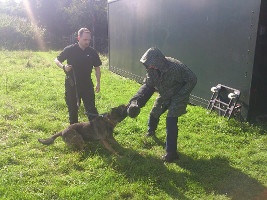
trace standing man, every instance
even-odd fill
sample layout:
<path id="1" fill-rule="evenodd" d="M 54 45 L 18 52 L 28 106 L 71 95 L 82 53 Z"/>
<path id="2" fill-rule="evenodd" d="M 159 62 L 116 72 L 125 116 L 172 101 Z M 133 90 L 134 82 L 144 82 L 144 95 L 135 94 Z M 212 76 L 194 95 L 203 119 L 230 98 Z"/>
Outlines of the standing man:
<path id="1" fill-rule="evenodd" d="M 140 60 L 146 68 L 146 78 L 143 85 L 130 101 L 128 105 L 128 113 L 130 117 L 136 117 L 139 113 L 138 106 L 140 110 L 156 90 L 159 94 L 150 113 L 148 124 L 148 132 L 145 136 L 154 136 L 158 125 L 160 116 L 167 110 L 168 110 L 166 121 L 166 153 L 163 157 L 163 161 L 172 162 L 176 159 L 178 159 L 177 150 L 178 124 L 178 117 L 186 113 L 186 107 L 189 102 L 189 98 L 190 94 L 197 82 L 197 79 L 195 75 L 188 67 L 178 60 L 170 57 L 165 57 L 159 49 L 155 48 L 150 48 L 145 53 Z"/>
<path id="2" fill-rule="evenodd" d="M 86 28 L 81 28 L 78 32 L 78 43 L 65 47 L 63 51 L 60 54 L 55 60 L 56 65 L 64 70 L 66 75 L 65 84 L 65 97 L 66 103 L 68 107 L 69 116 L 69 120 L 70 124 L 77 123 L 78 121 L 78 110 L 82 99 L 89 121 L 93 119 L 98 113 L 95 104 L 95 99 L 94 86 L 91 77 L 92 68 L 94 67 L 95 71 L 96 81 L 97 81 L 95 90 L 97 94 L 100 90 L 100 75 L 101 77 L 100 67 L 102 63 L 97 52 L 93 48 L 89 47 L 91 36 L 91 32 Z M 67 59 L 67 65 L 61 64 Z"/>

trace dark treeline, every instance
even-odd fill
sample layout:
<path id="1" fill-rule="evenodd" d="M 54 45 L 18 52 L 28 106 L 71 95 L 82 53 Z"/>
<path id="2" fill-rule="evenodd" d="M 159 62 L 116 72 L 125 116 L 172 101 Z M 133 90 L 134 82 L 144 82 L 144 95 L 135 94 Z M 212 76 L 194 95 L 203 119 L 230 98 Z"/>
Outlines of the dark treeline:
<path id="1" fill-rule="evenodd" d="M 9 50 L 28 49 L 34 50 L 61 49 L 67 45 L 77 41 L 77 30 L 82 27 L 86 27 L 90 29 L 92 33 L 92 38 L 91 45 L 95 47 L 100 53 L 107 53 L 108 40 L 107 39 L 107 0 L 19 0 L 9 0 L 4 2 L 0 2 L 0 48 Z"/>

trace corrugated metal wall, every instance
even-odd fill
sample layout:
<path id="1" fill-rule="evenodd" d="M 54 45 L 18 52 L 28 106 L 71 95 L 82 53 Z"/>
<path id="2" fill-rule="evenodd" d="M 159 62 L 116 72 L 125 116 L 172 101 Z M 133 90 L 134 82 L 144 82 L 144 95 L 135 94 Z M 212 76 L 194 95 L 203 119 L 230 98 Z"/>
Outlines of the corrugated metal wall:
<path id="1" fill-rule="evenodd" d="M 243 105 L 242 114 L 246 119 L 248 112 L 256 43 L 259 19 L 261 0 L 190 0 L 120 0 L 116 1 L 109 1 L 109 53 L 110 69 L 114 72 L 133 79 L 139 82 L 143 80 L 145 73 L 144 67 L 140 64 L 139 60 L 145 51 L 150 47 L 155 46 L 161 49 L 165 56 L 169 56 L 180 60 L 192 69 L 196 74 L 198 78 L 198 83 L 191 96 L 191 103 L 206 107 L 211 95 L 210 88 L 220 83 L 240 90 L 241 94 L 240 102 Z"/>

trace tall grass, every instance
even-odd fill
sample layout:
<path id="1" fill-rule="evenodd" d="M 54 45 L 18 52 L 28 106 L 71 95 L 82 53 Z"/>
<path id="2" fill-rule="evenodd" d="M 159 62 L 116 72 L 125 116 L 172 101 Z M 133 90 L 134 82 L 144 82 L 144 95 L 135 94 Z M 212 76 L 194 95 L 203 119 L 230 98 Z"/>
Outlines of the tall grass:
<path id="1" fill-rule="evenodd" d="M 179 132 L 178 147 L 180 159 L 175 163 L 167 164 L 159 160 L 164 153 L 164 144 L 166 135 L 165 126 L 165 113 L 161 118 L 155 138 L 145 138 L 148 116 L 156 96 L 152 97 L 136 119 L 127 118 L 115 128 L 115 137 L 122 147 L 115 147 L 124 157 L 119 158 L 109 152 L 100 144 L 96 142 L 87 144 L 84 152 L 75 152 L 67 148 L 61 139 L 57 139 L 53 145 L 47 146 L 38 143 L 37 139 L 46 137 L 68 126 L 68 114 L 64 98 L 64 72 L 54 65 L 53 61 L 59 52 L 17 52 L 1 51 L 0 56 L 0 190 L 0 199 L 191 199 L 266 199 L 267 162 L 266 147 L 266 130 L 263 125 L 252 125 L 232 119 L 229 121 L 214 114 L 207 114 L 205 109 L 193 106 L 188 106 L 188 113 L 178 120 Z M 96 104 L 100 113 L 108 111 L 113 107 L 127 103 L 140 86 L 135 82 L 111 73 L 108 69 L 108 61 L 106 57 L 102 57 L 103 64 L 101 82 L 101 92 L 96 95 Z M 87 120 L 82 106 L 79 113 L 79 121 Z"/>

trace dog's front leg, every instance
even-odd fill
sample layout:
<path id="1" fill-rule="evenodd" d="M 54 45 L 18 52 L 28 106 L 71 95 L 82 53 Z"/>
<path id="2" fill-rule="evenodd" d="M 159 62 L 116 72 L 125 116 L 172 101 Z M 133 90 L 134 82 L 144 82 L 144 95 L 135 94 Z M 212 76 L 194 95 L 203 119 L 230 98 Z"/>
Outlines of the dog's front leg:
<path id="1" fill-rule="evenodd" d="M 112 151 L 115 155 L 120 156 L 110 145 L 107 141 L 106 139 L 102 139 L 101 141 L 107 150 L 108 149 L 111 153 Z"/>
<path id="2" fill-rule="evenodd" d="M 108 139 L 111 143 L 116 145 L 121 146 L 116 140 L 113 136 L 110 136 Z"/>

